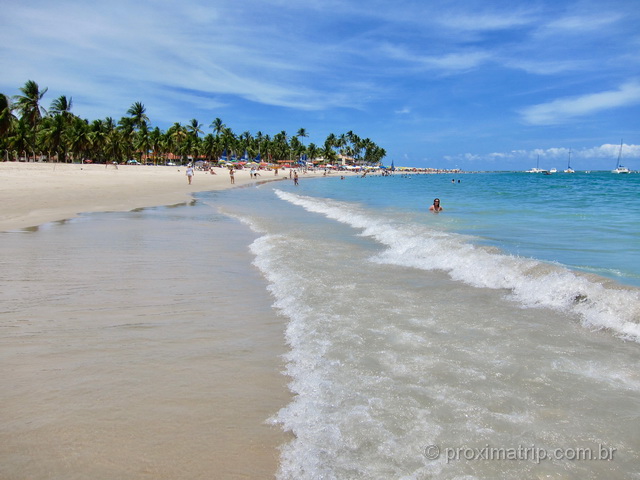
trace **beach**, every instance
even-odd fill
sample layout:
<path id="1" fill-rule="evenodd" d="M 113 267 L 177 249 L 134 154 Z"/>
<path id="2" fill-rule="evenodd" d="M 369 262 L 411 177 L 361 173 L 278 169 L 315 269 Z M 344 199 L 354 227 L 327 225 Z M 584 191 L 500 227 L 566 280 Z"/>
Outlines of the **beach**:
<path id="1" fill-rule="evenodd" d="M 0 475 L 3 479 L 140 478 L 271 478 L 278 468 L 279 447 L 291 437 L 266 421 L 291 400 L 283 371 L 284 320 L 273 312 L 265 281 L 251 264 L 247 246 L 256 237 L 241 224 L 215 214 L 205 222 L 189 220 L 194 194 L 286 178 L 284 173 L 262 172 L 256 181 L 247 170 L 235 172 L 235 185 L 231 185 L 227 169 L 215 168 L 217 175 L 197 170 L 190 186 L 183 167 L 120 166 L 0 162 L 0 227 L 3 249 L 0 325 L 3 329 L 1 386 Z"/>
<path id="2" fill-rule="evenodd" d="M 2 233 L 2 268 L 0 272 L 0 386 L 0 477 L 10 479 L 140 479 L 275 478 L 282 480 L 329 478 L 632 478 L 639 466 L 640 314 L 637 177 L 600 172 L 546 177 L 517 172 L 441 175 L 350 176 L 313 180 L 266 182 L 272 174 L 247 183 L 249 172 L 238 171 L 235 189 L 221 173 L 211 178 L 197 171 L 191 187 L 179 166 L 142 187 L 156 167 L 122 167 L 95 173 L 97 187 L 89 188 L 85 168 L 76 165 L 65 193 L 76 196 L 65 213 L 52 164 L 49 173 L 18 174 L 42 186 L 40 206 L 50 221 L 36 226 L 27 213 L 2 220 L 12 225 Z M 615 194 L 619 208 L 614 211 L 597 199 Z M 436 196 L 445 210 L 435 215 L 427 210 Z M 97 188 L 105 195 L 99 203 L 91 192 Z M 15 192 L 28 203 L 29 193 Z"/>
<path id="3" fill-rule="evenodd" d="M 227 168 L 215 167 L 216 176 L 204 171 L 196 171 L 191 185 L 187 183 L 186 166 L 157 166 L 135 165 L 115 165 L 48 163 L 0 162 L 0 231 L 36 226 L 47 222 L 71 218 L 82 212 L 123 211 L 150 206 L 167 205 L 188 202 L 194 192 L 222 189 L 232 187 Z M 250 170 L 246 169 L 235 172 L 235 186 L 253 184 L 259 181 L 273 181 L 288 178 L 288 171 L 280 170 L 278 176 L 272 171 L 261 171 L 257 179 L 250 178 Z M 323 172 L 300 174 L 306 177 L 322 176 Z"/>

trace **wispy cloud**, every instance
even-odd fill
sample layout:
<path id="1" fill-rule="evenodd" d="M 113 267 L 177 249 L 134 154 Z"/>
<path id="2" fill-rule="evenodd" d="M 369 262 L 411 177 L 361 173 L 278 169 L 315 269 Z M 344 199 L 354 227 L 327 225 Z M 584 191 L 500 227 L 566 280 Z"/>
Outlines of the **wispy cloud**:
<path id="1" fill-rule="evenodd" d="M 551 35 L 560 33 L 565 34 L 569 33 L 574 34 L 584 34 L 588 32 L 596 32 L 606 28 L 612 27 L 616 23 L 623 17 L 617 13 L 609 13 L 598 11 L 597 13 L 580 15 L 576 14 L 565 16 L 551 21 L 545 24 L 539 31 Z"/>
<path id="2" fill-rule="evenodd" d="M 531 24 L 535 19 L 531 10 L 522 10 L 517 8 L 509 12 L 499 11 L 492 11 L 484 9 L 480 9 L 472 12 L 468 11 L 452 11 L 436 16 L 437 22 L 442 25 L 450 29 L 458 31 L 468 31 L 485 32 L 511 29 L 515 27 L 520 27 Z"/>
<path id="3" fill-rule="evenodd" d="M 589 160 L 611 160 L 615 159 L 620 151 L 620 144 L 604 144 L 595 147 L 574 149 L 566 147 L 552 147 L 544 149 L 537 148 L 528 150 L 522 149 L 500 152 L 494 152 L 483 154 L 467 153 L 451 156 L 445 156 L 445 159 L 450 162 L 459 162 L 466 161 L 480 164 L 490 162 L 499 162 L 514 163 L 531 162 L 539 159 L 543 162 L 563 162 L 568 160 L 570 152 L 573 160 L 579 161 L 580 159 Z M 640 145 L 630 144 L 623 144 L 623 157 L 631 159 L 640 159 Z"/>
<path id="4" fill-rule="evenodd" d="M 627 142 L 636 143 L 632 129 L 637 110 L 622 107 L 640 104 L 639 12 L 632 8 L 603 9 L 592 0 L 543 0 L 515 6 L 508 0 L 398 0 L 392 3 L 385 0 L 312 0 L 294 3 L 283 0 L 184 0 L 86 2 L 81 0 L 32 0 L 21 2 L 4 2 L 0 30 L 8 41 L 0 43 L 0 57 L 5 67 L 0 75 L 0 92 L 13 96 L 29 78 L 48 88 L 44 107 L 61 94 L 74 97 L 74 113 L 88 119 L 122 116 L 133 102 L 143 102 L 153 123 L 161 127 L 195 118 L 206 124 L 218 116 L 235 128 L 307 128 L 311 135 L 350 129 L 373 139 L 387 150 L 389 158 L 406 153 L 413 159 L 455 157 L 463 152 L 508 152 L 469 154 L 497 164 L 515 159 L 522 145 L 573 145 L 574 152 L 624 136 Z M 559 125 L 563 128 L 533 129 L 530 125 Z M 615 0 L 625 7 L 633 7 L 636 0 Z M 513 113 L 518 111 L 522 122 L 513 122 Z"/>
<path id="5" fill-rule="evenodd" d="M 382 53 L 392 60 L 405 62 L 418 69 L 436 70 L 442 72 L 454 72 L 471 69 L 479 66 L 491 58 L 491 54 L 477 49 L 440 54 L 428 55 L 414 53 L 403 47 L 386 43 L 379 47 Z"/>
<path id="6" fill-rule="evenodd" d="M 575 97 L 557 99 L 550 102 L 536 105 L 520 110 L 524 122 L 531 125 L 552 125 L 561 123 L 574 118 L 593 114 L 605 110 L 632 105 L 640 103 L 640 81 L 631 81 L 614 90 L 596 93 Z"/>

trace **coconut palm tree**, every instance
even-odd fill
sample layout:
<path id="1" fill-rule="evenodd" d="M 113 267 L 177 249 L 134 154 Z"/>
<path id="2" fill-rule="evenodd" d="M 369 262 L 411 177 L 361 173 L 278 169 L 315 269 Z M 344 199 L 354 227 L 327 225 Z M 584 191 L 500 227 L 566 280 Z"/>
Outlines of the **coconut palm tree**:
<path id="1" fill-rule="evenodd" d="M 4 136 L 8 134 L 12 128 L 16 118 L 13 114 L 13 108 L 10 97 L 0 93 L 0 136 Z"/>
<path id="2" fill-rule="evenodd" d="M 308 135 L 305 128 L 300 128 L 296 134 L 297 139 L 309 137 L 308 136 Z"/>
<path id="3" fill-rule="evenodd" d="M 216 134 L 216 137 L 219 137 L 226 127 L 220 118 L 215 118 L 213 122 L 210 124 L 210 128 L 212 128 L 214 133 Z"/>
<path id="4" fill-rule="evenodd" d="M 177 156 L 181 156 L 184 161 L 186 155 L 184 152 L 185 150 L 184 145 L 188 138 L 188 134 L 186 128 L 180 124 L 181 123 L 176 122 L 167 130 L 166 134 L 168 141 L 169 148 L 170 152 Z"/>
<path id="5" fill-rule="evenodd" d="M 187 128 L 187 132 L 191 135 L 198 137 L 199 134 L 203 133 L 203 131 L 201 128 L 203 125 L 199 123 L 197 119 L 193 118 L 186 127 Z"/>
<path id="6" fill-rule="evenodd" d="M 217 146 L 216 143 L 216 139 L 213 134 L 209 133 L 210 134 L 206 134 L 202 141 L 201 146 L 201 153 L 205 156 L 208 161 L 211 161 L 216 155 L 216 150 Z"/>
<path id="7" fill-rule="evenodd" d="M 141 128 L 143 124 L 147 124 L 149 122 L 149 118 L 146 114 L 146 109 L 144 105 L 140 102 L 136 102 L 128 109 L 127 114 L 132 118 L 132 124 L 134 128 Z"/>
<path id="8" fill-rule="evenodd" d="M 310 161 L 312 161 L 318 157 L 321 153 L 321 150 L 314 143 L 310 143 L 307 147 L 306 150 Z"/>
<path id="9" fill-rule="evenodd" d="M 21 121 L 31 129 L 27 132 L 21 132 L 21 135 L 27 134 L 25 138 L 29 146 L 28 150 L 32 153 L 35 161 L 36 151 L 36 146 L 38 128 L 42 118 L 46 111 L 40 104 L 41 100 L 48 89 L 41 91 L 36 81 L 28 80 L 20 90 L 23 94 L 14 96 L 16 110 L 19 112 Z"/>
<path id="10" fill-rule="evenodd" d="M 53 116 L 60 115 L 66 118 L 71 116 L 71 110 L 73 102 L 71 97 L 67 98 L 65 95 L 61 95 L 61 96 L 54 100 L 50 106 L 49 113 Z"/>
<path id="11" fill-rule="evenodd" d="M 150 147 L 152 151 L 153 159 L 154 163 L 157 165 L 159 157 L 161 156 L 161 152 L 163 145 L 163 136 L 161 131 L 159 127 L 156 127 L 150 132 L 149 137 Z"/>
<path id="12" fill-rule="evenodd" d="M 74 159 L 78 159 L 83 160 L 91 150 L 92 141 L 90 133 L 90 129 L 87 121 L 76 117 L 74 120 L 68 133 L 69 149 L 72 153 Z"/>
<path id="13" fill-rule="evenodd" d="M 138 160 L 142 163 L 143 156 L 147 157 L 151 147 L 150 133 L 146 122 L 143 122 L 138 130 L 135 135 L 134 140 L 134 146 Z"/>
<path id="14" fill-rule="evenodd" d="M 40 104 L 41 100 L 48 90 L 48 87 L 41 91 L 36 81 L 28 80 L 22 88 L 20 88 L 22 95 L 15 96 L 16 108 L 20 114 L 21 118 L 25 120 L 31 127 L 35 129 L 46 111 Z"/>

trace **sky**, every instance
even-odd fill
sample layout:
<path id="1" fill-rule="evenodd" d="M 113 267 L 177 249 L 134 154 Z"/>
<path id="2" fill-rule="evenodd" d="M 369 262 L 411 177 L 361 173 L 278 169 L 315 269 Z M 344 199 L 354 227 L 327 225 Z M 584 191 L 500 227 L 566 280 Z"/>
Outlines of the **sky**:
<path id="1" fill-rule="evenodd" d="M 469 170 L 525 170 L 532 167 L 565 169 L 570 158 L 573 169 L 609 170 L 615 167 L 622 141 L 622 164 L 640 171 L 640 4 L 638 0 L 576 1 L 554 0 L 303 0 L 156 0 L 111 0 L 105 3 L 80 0 L 1 0 L 0 93 L 15 96 L 29 79 L 48 89 L 42 104 L 46 108 L 61 94 L 73 99 L 72 113 L 90 120 L 123 117 L 134 102 L 144 103 L 152 126 L 165 130 L 176 121 L 184 125 L 196 118 L 208 134 L 216 117 L 237 134 L 247 132 L 273 135 L 283 130 L 294 136 L 301 127 L 310 135 L 302 142 L 322 145 L 329 134 L 353 133 L 372 140 L 388 152 L 384 164 Z"/>

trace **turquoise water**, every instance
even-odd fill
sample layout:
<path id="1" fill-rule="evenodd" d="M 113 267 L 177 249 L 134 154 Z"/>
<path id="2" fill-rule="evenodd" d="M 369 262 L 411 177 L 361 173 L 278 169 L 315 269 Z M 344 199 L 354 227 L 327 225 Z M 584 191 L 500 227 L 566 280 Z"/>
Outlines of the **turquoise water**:
<path id="1" fill-rule="evenodd" d="M 278 479 L 465 478 L 634 478 L 640 464 L 640 373 L 640 291 L 638 287 L 638 201 L 635 194 L 640 176 L 615 177 L 606 173 L 542 176 L 514 173 L 489 173 L 454 176 L 442 175 L 315 179 L 301 178 L 298 188 L 289 181 L 199 196 L 199 201 L 248 225 L 258 236 L 250 247 L 254 265 L 268 281 L 274 309 L 286 320 L 287 369 L 293 401 L 270 419 L 296 438 L 283 447 Z M 436 215 L 427 211 L 434 197 L 440 197 L 445 211 Z M 600 454 L 615 448 L 614 459 Z"/>
<path id="2" fill-rule="evenodd" d="M 293 435 L 281 450 L 278 479 L 448 479 L 528 478 L 636 479 L 640 463 L 640 310 L 637 175 L 617 176 L 607 173 L 543 176 L 521 173 L 478 174 L 302 179 L 297 187 L 289 180 L 223 191 L 200 193 L 191 205 L 114 214 L 94 214 L 31 231 L 4 234 L 5 345 L 11 362 L 7 379 L 45 344 L 45 357 L 74 364 L 66 373 L 38 372 L 51 378 L 44 392 L 70 391 L 87 405 L 87 417 L 56 415 L 57 402 L 45 402 L 16 376 L 23 396 L 12 403 L 30 410 L 52 409 L 51 438 L 26 423 L 24 429 L 34 435 L 25 444 L 57 445 L 57 432 L 95 447 L 95 457 L 126 472 L 139 472 L 140 457 L 121 463 L 122 451 L 139 453 L 159 471 L 175 473 L 174 478 L 197 478 L 201 460 L 218 453 L 212 440 L 222 438 L 210 419 L 225 415 L 225 408 L 250 407 L 242 391 L 213 382 L 207 371 L 236 376 L 242 363 L 256 363 L 257 354 L 281 354 L 260 328 L 235 341 L 227 336 L 256 324 L 284 325 L 286 376 L 293 399 L 286 405 L 270 403 L 263 420 Z M 86 388 L 82 381 L 93 368 L 96 379 L 125 377 L 120 389 Z M 117 418 L 136 432 L 147 432 L 144 442 L 124 428 L 112 430 Z M 444 211 L 438 215 L 427 212 L 434 197 L 441 198 Z M 115 446 L 124 448 L 102 449 L 107 429 Z M 102 419 L 95 438 L 82 433 Z M 46 452 L 40 455 L 67 462 L 70 457 Z M 12 467 L 28 462 L 16 453 Z M 191 414 L 193 431 L 181 430 Z M 148 412 L 148 424 L 135 423 Z M 12 420 L 4 433 L 12 439 Z M 82 434 L 71 435 L 70 424 Z"/>
<path id="3" fill-rule="evenodd" d="M 375 209 L 387 209 L 401 215 L 411 215 L 411 220 L 419 222 L 434 222 L 429 218 L 421 218 L 436 196 L 445 210 L 438 220 L 438 227 L 473 236 L 472 242 L 495 246 L 508 253 L 562 264 L 572 268 L 599 274 L 628 285 L 640 286 L 640 175 L 615 175 L 608 172 L 545 175 L 521 173 L 490 173 L 457 175 L 398 175 L 387 177 L 346 178 L 342 186 L 329 182 L 307 182 L 303 188 L 311 195 L 357 202 Z"/>

